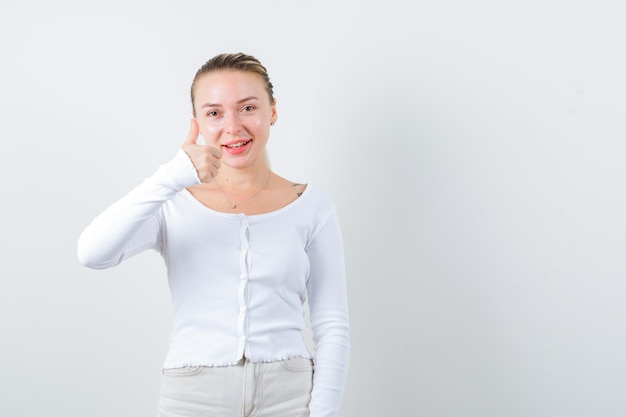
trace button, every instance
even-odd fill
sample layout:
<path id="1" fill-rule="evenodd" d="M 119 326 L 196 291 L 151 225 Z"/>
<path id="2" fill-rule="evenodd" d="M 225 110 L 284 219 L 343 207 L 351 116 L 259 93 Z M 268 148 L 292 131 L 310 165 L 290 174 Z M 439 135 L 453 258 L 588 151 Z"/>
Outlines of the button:
<path id="1" fill-rule="evenodd" d="M 246 313 L 247 312 L 247 308 L 244 306 L 240 308 L 240 312 L 242 313 Z"/>
<path id="2" fill-rule="evenodd" d="M 241 280 L 245 280 L 247 279 L 247 275 L 245 274 L 241 274 L 240 277 Z"/>

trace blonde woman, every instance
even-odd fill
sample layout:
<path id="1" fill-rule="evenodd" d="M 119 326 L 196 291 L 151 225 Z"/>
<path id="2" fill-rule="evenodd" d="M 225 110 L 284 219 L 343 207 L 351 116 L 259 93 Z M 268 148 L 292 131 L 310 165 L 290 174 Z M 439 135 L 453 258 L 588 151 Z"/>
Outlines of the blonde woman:
<path id="1" fill-rule="evenodd" d="M 174 317 L 169 351 L 164 361 L 159 417 L 255 416 L 260 417 L 331 417 L 339 414 L 348 368 L 350 339 L 342 241 L 337 215 L 331 198 L 311 184 L 296 184 L 271 171 L 264 154 L 272 126 L 277 120 L 276 101 L 267 71 L 255 57 L 240 53 L 218 55 L 204 64 L 197 72 L 191 87 L 193 116 L 189 133 L 178 153 L 135 189 L 97 216 L 79 237 L 78 260 L 88 268 L 109 268 L 149 248 L 159 251 L 166 263 Z M 302 305 L 308 299 L 315 346 L 313 355 L 307 350 L 302 332 L 306 327 Z M 204 144 L 198 144 L 198 135 L 204 136 Z"/>

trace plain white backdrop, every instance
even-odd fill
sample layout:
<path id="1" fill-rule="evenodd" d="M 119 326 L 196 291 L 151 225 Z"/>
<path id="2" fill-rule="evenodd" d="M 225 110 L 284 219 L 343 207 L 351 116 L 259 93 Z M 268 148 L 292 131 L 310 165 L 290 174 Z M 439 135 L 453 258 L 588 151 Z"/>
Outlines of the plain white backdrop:
<path id="1" fill-rule="evenodd" d="M 2 193 L 0 287 L 0 415 L 15 417 L 50 416 L 154 416 L 171 322 L 164 267 L 157 253 L 144 253 L 112 270 L 90 271 L 76 263 L 76 239 L 89 220 L 172 157 L 186 136 L 190 114 L 189 85 L 198 66 L 217 53 L 243 51 L 257 56 L 269 70 L 278 100 L 279 119 L 271 134 L 270 153 L 274 170 L 295 181 L 315 183 L 335 197 L 345 237 L 353 337 L 352 361 L 342 417 L 414 416 L 447 417 L 626 416 L 626 109 L 626 5 L 623 1 L 529 0 L 523 2 L 434 0 L 414 1 L 138 1 L 2 0 L 0 7 L 0 189 Z"/>

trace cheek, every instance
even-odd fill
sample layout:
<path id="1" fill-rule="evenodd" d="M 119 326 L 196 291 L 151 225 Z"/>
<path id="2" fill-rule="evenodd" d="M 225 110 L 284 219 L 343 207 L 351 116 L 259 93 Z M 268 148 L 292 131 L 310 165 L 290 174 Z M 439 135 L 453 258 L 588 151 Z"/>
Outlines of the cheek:
<path id="1" fill-rule="evenodd" d="M 255 119 L 255 120 L 251 122 L 251 127 L 252 127 L 256 130 L 263 130 L 261 131 L 269 130 L 269 127 L 271 118 L 260 117 Z"/>
<path id="2" fill-rule="evenodd" d="M 205 139 L 206 140 L 207 144 L 216 142 L 219 137 L 220 131 L 222 131 L 215 126 L 210 124 L 205 124 L 204 126 L 200 126 L 200 132 Z"/>

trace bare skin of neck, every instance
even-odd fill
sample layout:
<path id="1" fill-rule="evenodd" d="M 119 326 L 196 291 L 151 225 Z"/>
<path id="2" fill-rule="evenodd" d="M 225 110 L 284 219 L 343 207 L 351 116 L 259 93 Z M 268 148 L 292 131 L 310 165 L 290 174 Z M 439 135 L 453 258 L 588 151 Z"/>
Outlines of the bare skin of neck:
<path id="1" fill-rule="evenodd" d="M 230 213 L 241 213 L 249 215 L 268 213 L 279 209 L 293 202 L 304 192 L 306 185 L 294 183 L 271 172 L 268 165 L 264 162 L 244 169 L 230 167 L 223 164 L 213 181 L 196 185 L 187 189 L 197 200 L 210 209 L 221 212 Z"/>

